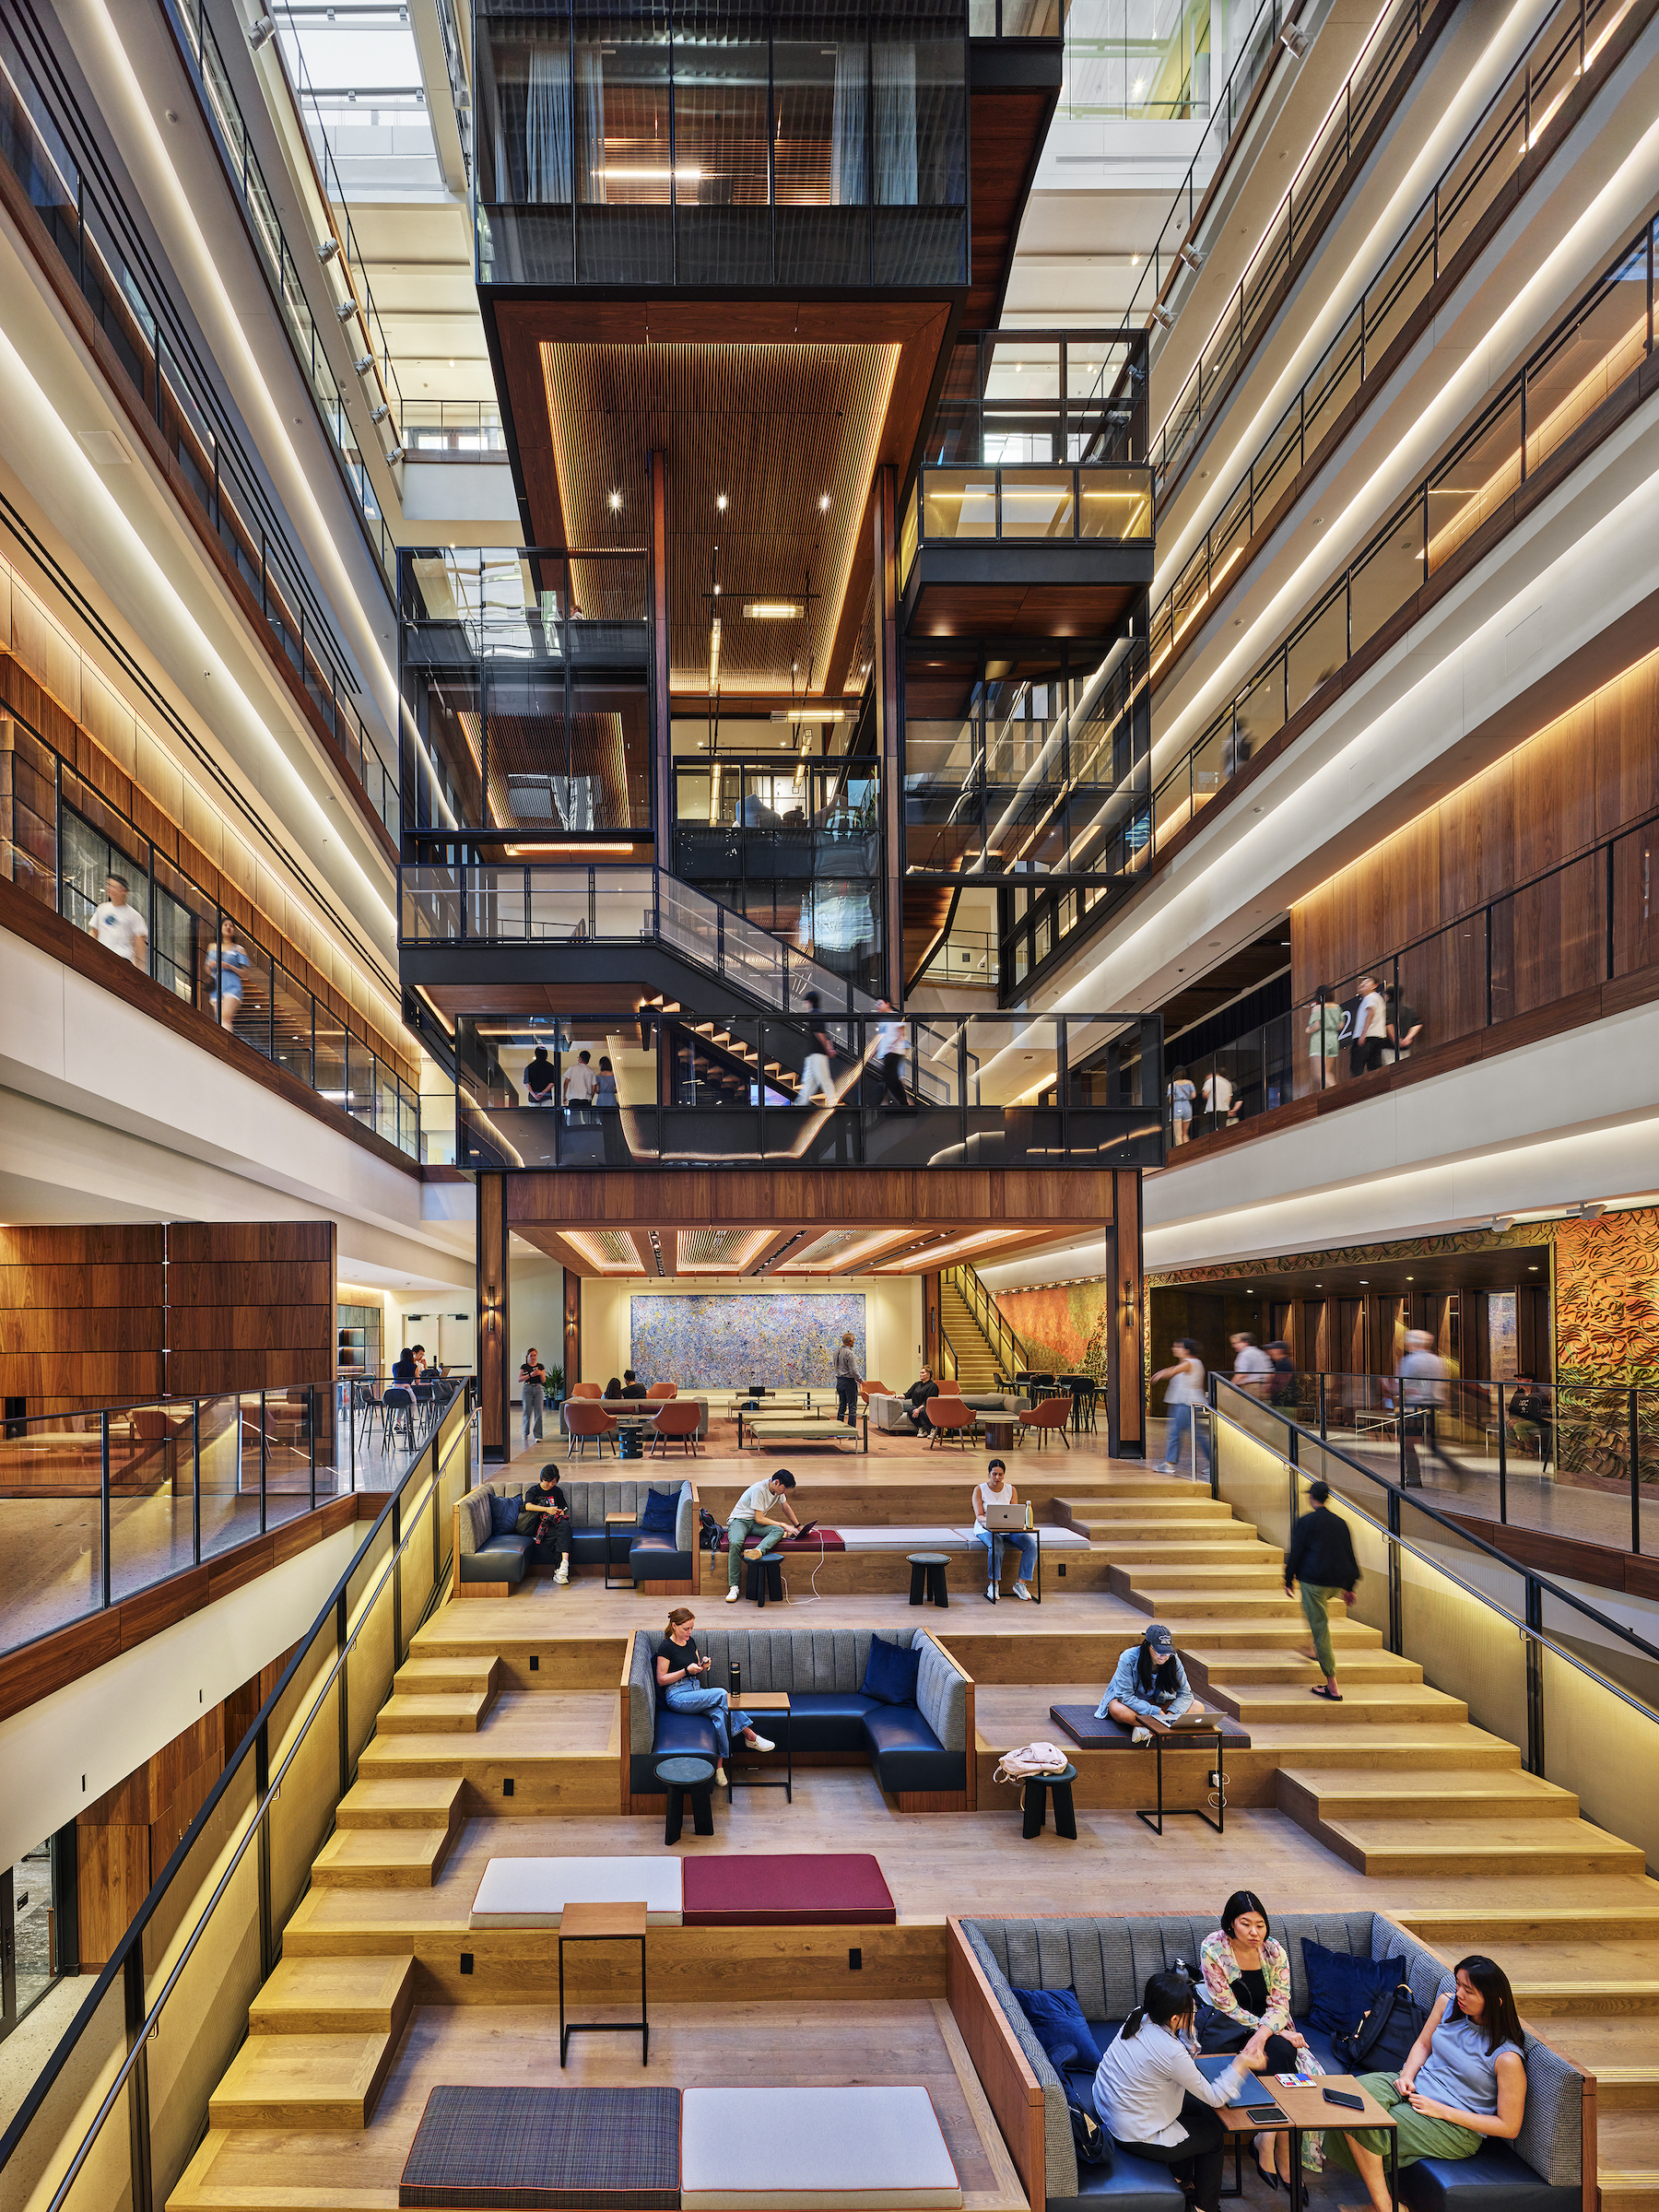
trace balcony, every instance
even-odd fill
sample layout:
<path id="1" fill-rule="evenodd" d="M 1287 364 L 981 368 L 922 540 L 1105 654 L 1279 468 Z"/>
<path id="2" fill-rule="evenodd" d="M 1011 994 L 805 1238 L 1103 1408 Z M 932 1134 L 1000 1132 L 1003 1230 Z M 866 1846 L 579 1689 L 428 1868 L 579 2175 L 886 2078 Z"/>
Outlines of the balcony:
<path id="1" fill-rule="evenodd" d="M 1146 465 L 1146 340 L 1143 333 L 1104 332 L 994 334 L 959 344 L 901 521 L 900 547 L 902 618 L 907 635 L 933 639 L 991 635 L 1109 639 L 1121 633 L 1153 575 L 1154 511 L 1150 471 Z"/>

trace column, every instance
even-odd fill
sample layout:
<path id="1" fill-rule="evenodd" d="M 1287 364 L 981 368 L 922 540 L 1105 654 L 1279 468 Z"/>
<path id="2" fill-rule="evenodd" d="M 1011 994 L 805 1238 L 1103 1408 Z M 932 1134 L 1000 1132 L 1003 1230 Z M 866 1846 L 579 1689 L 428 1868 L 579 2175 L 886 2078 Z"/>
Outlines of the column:
<path id="1" fill-rule="evenodd" d="M 575 1382 L 582 1379 L 582 1278 L 566 1264 L 563 1272 L 563 1309 L 564 1318 L 563 1359 L 566 1397 L 572 1395 Z"/>
<path id="2" fill-rule="evenodd" d="M 511 1391 L 513 1371 L 510 1355 L 511 1331 L 505 1173 L 481 1171 L 477 1177 L 476 1308 L 478 1317 L 477 1369 L 480 1385 L 481 1434 L 484 1461 L 500 1463 L 509 1458 L 511 1444 Z"/>
<path id="3" fill-rule="evenodd" d="M 898 618 L 899 598 L 897 475 L 890 464 L 877 469 L 871 495 L 876 611 L 876 722 L 884 818 L 885 923 L 882 959 L 882 993 L 895 1007 L 903 1004 L 903 863 L 902 711 Z"/>
<path id="4" fill-rule="evenodd" d="M 671 869 L 672 839 L 670 682 L 665 454 L 654 451 L 649 457 L 650 511 L 650 579 L 652 623 L 653 803 L 655 858 L 659 868 Z"/>
<path id="5" fill-rule="evenodd" d="M 1144 1286 L 1141 1176 L 1138 1170 L 1115 1171 L 1113 1199 L 1114 1232 L 1111 1241 L 1112 1293 L 1115 1306 L 1113 1335 L 1116 1355 L 1109 1404 L 1109 1451 L 1139 1459 L 1146 1456 L 1145 1362 L 1143 1354 Z"/>

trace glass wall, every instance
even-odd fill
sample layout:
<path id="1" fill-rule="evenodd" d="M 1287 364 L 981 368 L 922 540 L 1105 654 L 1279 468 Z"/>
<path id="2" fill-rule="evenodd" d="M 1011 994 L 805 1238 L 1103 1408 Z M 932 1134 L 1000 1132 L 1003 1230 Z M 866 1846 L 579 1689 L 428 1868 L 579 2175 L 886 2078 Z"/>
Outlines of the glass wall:
<path id="1" fill-rule="evenodd" d="M 718 286 L 810 281 L 818 285 L 958 285 L 967 280 L 966 16 L 959 0 L 913 0 L 880 9 L 720 1 L 697 7 L 548 5 L 531 11 L 495 0 L 476 16 L 475 52 L 480 111 L 477 249 L 479 283 Z"/>

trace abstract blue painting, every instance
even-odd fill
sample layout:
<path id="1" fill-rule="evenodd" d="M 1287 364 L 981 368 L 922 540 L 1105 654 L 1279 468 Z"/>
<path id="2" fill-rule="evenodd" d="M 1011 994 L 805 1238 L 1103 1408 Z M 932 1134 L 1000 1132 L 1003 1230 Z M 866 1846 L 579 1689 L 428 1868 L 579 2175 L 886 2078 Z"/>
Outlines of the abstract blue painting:
<path id="1" fill-rule="evenodd" d="M 741 1388 L 747 1385 L 832 1387 L 834 1356 L 843 1332 L 851 1331 L 860 1374 L 865 1371 L 865 1295 L 861 1292 L 792 1293 L 770 1290 L 758 1295 L 631 1295 L 630 1300 L 630 1363 L 644 1383 L 672 1380 L 682 1389 Z"/>

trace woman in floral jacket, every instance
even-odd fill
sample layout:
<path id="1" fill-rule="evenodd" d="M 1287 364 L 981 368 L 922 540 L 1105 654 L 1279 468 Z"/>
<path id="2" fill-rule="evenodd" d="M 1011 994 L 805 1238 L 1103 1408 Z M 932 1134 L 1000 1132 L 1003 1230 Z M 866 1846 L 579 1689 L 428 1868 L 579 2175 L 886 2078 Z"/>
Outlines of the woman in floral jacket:
<path id="1" fill-rule="evenodd" d="M 1218 2052 L 1234 2050 L 1261 2025 L 1273 2030 L 1265 2051 L 1266 2072 L 1316 2074 L 1324 2071 L 1292 2020 L 1290 1965 L 1284 1947 L 1272 1937 L 1267 1912 L 1255 1893 L 1241 1890 L 1230 1896 L 1221 1912 L 1221 1925 L 1203 1941 L 1200 1956 L 1205 2006 L 1199 2020 L 1201 2049 Z M 1255 2159 L 1260 2176 L 1271 2186 L 1288 2179 L 1289 2136 L 1263 2134 L 1255 2139 Z"/>

